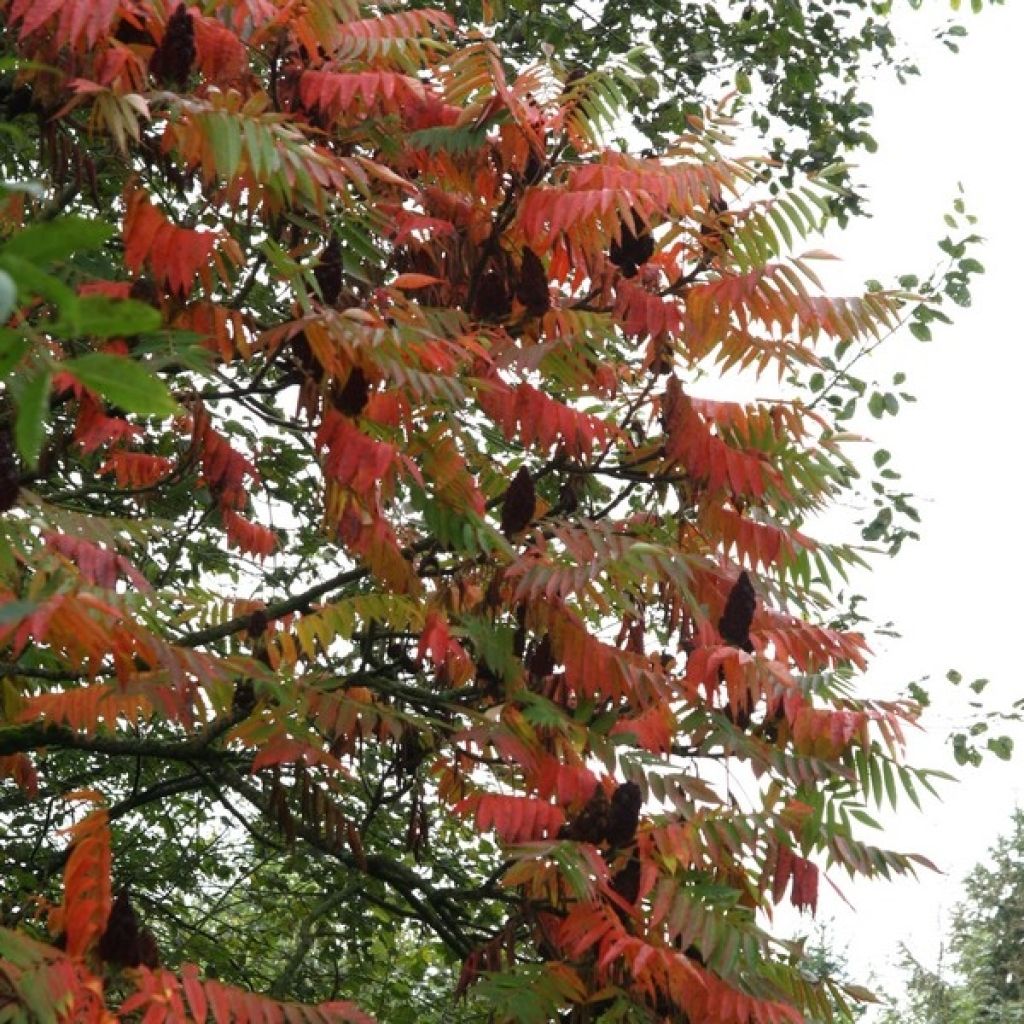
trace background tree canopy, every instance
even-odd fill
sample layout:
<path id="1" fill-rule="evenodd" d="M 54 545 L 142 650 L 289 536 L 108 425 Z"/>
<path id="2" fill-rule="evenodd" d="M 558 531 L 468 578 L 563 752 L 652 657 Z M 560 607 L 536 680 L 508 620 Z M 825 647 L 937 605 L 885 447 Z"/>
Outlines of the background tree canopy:
<path id="1" fill-rule="evenodd" d="M 896 394 L 868 393 L 848 369 L 906 319 L 920 329 L 940 314 L 920 294 L 965 295 L 970 235 L 947 239 L 951 268 L 936 281 L 842 297 L 825 296 L 814 272 L 814 239 L 841 195 L 829 177 L 799 178 L 769 196 L 762 162 L 731 154 L 729 111 L 713 109 L 645 157 L 610 146 L 627 95 L 644 86 L 627 64 L 571 69 L 536 52 L 528 63 L 441 11 L 340 0 L 215 0 L 198 8 L 141 0 L 3 0 L 0 398 L 0 816 L 5 870 L 0 881 L 0 1019 L 7 1021 L 363 1020 L 780 1022 L 831 1019 L 864 992 L 821 970 L 771 927 L 778 904 L 815 911 L 820 875 L 902 875 L 925 859 L 871 842 L 875 806 L 917 799 L 932 777 L 901 757 L 915 703 L 856 694 L 868 646 L 836 592 L 867 549 L 813 539 L 814 518 L 863 487 L 845 448 L 860 399 L 877 415 L 892 413 Z M 772 397 L 747 403 L 701 392 L 732 369 L 748 372 Z M 899 500 L 880 485 L 870 542 L 899 547 Z"/>
<path id="2" fill-rule="evenodd" d="M 505 51 L 525 61 L 547 44 L 566 67 L 595 68 L 636 48 L 635 64 L 646 73 L 629 99 L 631 121 L 658 148 L 688 128 L 687 119 L 733 88 L 746 100 L 745 119 L 765 142 L 765 151 L 782 164 L 781 184 L 791 186 L 796 172 L 812 173 L 876 148 L 871 133 L 872 108 L 863 95 L 863 85 L 880 73 L 902 80 L 919 73 L 914 58 L 890 28 L 891 0 L 726 0 L 720 3 L 625 2 L 532 2 L 528 0 L 472 0 L 447 5 L 461 22 L 489 16 Z M 833 209 L 841 217 L 862 212 L 861 197 L 852 188 L 833 197 Z M 936 33 L 936 41 L 955 51 L 967 30 L 961 22 L 951 22 Z M 845 170 L 839 180 L 846 186 L 853 184 Z M 983 0 L 971 0 L 972 10 L 981 10 Z"/>
<path id="3" fill-rule="evenodd" d="M 937 965 L 925 966 L 906 953 L 903 963 L 905 990 L 892 999 L 881 1024 L 1005 1024 L 1024 1018 L 1024 831 L 1024 812 L 1017 808 L 1013 815 L 1009 832 L 998 840 L 986 861 L 977 865 L 964 881 L 965 899 L 953 910 L 949 933 Z"/>

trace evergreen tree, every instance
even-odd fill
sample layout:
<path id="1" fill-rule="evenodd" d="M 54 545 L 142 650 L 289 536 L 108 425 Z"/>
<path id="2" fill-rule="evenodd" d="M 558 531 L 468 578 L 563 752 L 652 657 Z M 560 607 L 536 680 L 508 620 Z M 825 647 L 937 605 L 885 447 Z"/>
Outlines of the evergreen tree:
<path id="1" fill-rule="evenodd" d="M 942 953 L 933 969 L 921 964 L 905 947 L 902 952 L 901 965 L 905 980 L 904 991 L 886 1010 L 879 1024 L 1020 1024 L 1024 1019 L 1024 811 L 1016 809 L 1009 829 L 990 850 L 987 860 L 976 865 L 965 880 L 965 898 L 954 910 L 948 946 L 951 956 L 949 964 Z"/>

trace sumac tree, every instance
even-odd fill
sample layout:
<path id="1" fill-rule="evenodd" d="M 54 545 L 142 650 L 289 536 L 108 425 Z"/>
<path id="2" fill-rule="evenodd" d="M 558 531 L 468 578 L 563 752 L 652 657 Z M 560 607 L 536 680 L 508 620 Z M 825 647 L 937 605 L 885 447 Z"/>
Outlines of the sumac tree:
<path id="1" fill-rule="evenodd" d="M 815 910 L 821 873 L 891 876 L 916 860 L 866 842 L 867 806 L 929 782 L 900 758 L 912 704 L 855 697 L 854 678 L 869 653 L 863 636 L 835 627 L 831 583 L 860 557 L 855 549 L 813 540 L 811 520 L 855 484 L 839 429 L 786 383 L 817 364 L 821 347 L 869 340 L 898 324 L 903 296 L 883 291 L 830 299 L 801 251 L 828 209 L 829 183 L 809 181 L 769 200 L 758 193 L 761 164 L 729 153 L 727 117 L 711 111 L 655 157 L 604 148 L 621 69 L 565 75 L 544 61 L 513 72 L 485 34 L 460 34 L 445 12 L 347 0 L 216 0 L 194 7 L 149 0 L 3 0 L 5 153 L 0 256 L 0 469 L 1 821 L 0 1017 L 5 1020 L 289 1021 L 428 1020 L 686 1020 L 694 1024 L 778 1024 L 830 1017 L 842 986 L 803 971 L 799 950 L 771 933 L 774 906 Z M 733 368 L 781 385 L 770 401 L 728 401 L 712 379 Z"/>

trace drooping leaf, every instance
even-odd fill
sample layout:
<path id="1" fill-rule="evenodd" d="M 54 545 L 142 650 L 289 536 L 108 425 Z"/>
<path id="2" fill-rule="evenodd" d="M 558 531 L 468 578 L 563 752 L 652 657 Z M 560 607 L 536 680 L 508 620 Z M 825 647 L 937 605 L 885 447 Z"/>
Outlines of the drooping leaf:
<path id="1" fill-rule="evenodd" d="M 180 411 L 165 384 L 133 359 L 96 352 L 64 362 L 64 369 L 86 386 L 127 411 L 143 415 L 166 416 L 174 415 Z"/>
<path id="2" fill-rule="evenodd" d="M 49 417 L 49 404 L 51 380 L 51 373 L 49 369 L 40 370 L 24 384 L 18 405 L 14 426 L 14 438 L 18 452 L 28 467 L 33 468 L 37 465 L 45 434 L 46 427 Z"/>

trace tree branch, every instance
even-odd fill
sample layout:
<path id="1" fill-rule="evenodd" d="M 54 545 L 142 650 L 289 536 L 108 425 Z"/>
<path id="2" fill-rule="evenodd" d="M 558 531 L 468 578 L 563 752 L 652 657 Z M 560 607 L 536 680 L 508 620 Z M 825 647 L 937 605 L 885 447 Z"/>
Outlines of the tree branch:
<path id="1" fill-rule="evenodd" d="M 191 739 L 176 743 L 172 742 L 144 740 L 131 740 L 110 736 L 97 736 L 79 733 L 65 727 L 43 722 L 0 727 L 0 756 L 27 752 L 46 747 L 55 747 L 116 756 L 143 757 L 182 762 L 205 761 L 220 761 L 226 756 L 224 751 L 211 749 L 211 743 L 234 723 L 230 718 L 214 722 L 201 733 Z"/>
<path id="2" fill-rule="evenodd" d="M 431 928 L 452 951 L 463 958 L 472 946 L 455 924 L 456 915 L 448 906 L 440 906 L 445 900 L 426 880 L 399 863 L 380 855 L 370 855 L 358 858 L 353 854 L 336 848 L 314 829 L 301 820 L 295 820 L 294 825 L 295 834 L 320 853 L 333 858 L 345 865 L 386 883 L 396 890 L 424 924 Z M 234 772 L 227 783 L 266 817 L 274 819 L 271 808 L 258 790 Z"/>

